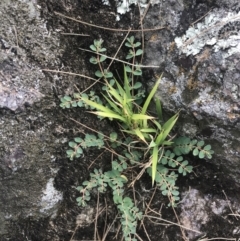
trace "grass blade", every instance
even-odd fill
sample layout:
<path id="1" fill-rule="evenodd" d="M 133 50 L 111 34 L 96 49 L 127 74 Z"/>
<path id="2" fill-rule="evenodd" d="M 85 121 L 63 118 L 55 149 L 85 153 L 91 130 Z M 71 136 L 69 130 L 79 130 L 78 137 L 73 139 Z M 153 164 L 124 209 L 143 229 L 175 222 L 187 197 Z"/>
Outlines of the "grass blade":
<path id="1" fill-rule="evenodd" d="M 110 113 L 100 111 L 97 111 L 93 112 L 89 112 L 95 114 L 102 117 L 106 117 L 112 119 L 116 119 L 120 120 L 125 123 L 126 123 L 126 119 L 120 115 L 119 115 L 115 113 L 109 112 Z"/>
<path id="2" fill-rule="evenodd" d="M 88 105 L 98 110 L 108 113 L 114 113 L 112 110 L 102 105 L 90 100 L 86 98 L 82 98 L 83 101 Z"/>
<path id="3" fill-rule="evenodd" d="M 113 103 L 115 102 L 109 99 L 104 95 L 103 95 L 106 100 L 108 103 L 113 109 L 113 110 L 119 114 L 122 114 L 122 108 L 120 108 L 116 105 L 118 104 Z"/>
<path id="4" fill-rule="evenodd" d="M 153 148 L 152 161 L 152 185 L 154 185 L 154 183 L 156 175 L 157 168 L 158 156 L 158 146 L 154 146 Z"/>
<path id="5" fill-rule="evenodd" d="M 145 114 L 152 99 L 157 90 L 159 84 L 162 77 L 162 75 L 161 75 L 155 84 L 148 96 L 144 104 L 142 109 L 141 114 Z"/>
<path id="6" fill-rule="evenodd" d="M 179 112 L 173 116 L 163 125 L 162 130 L 162 131 L 157 138 L 156 143 L 157 145 L 161 145 L 163 143 L 170 132 L 175 124 L 179 116 Z"/>
<path id="7" fill-rule="evenodd" d="M 159 120 L 162 120 L 162 109 L 160 100 L 157 98 L 155 98 L 156 109 Z"/>
<path id="8" fill-rule="evenodd" d="M 154 117 L 146 115 L 138 114 L 132 114 L 132 118 L 131 116 L 132 120 L 143 120 L 154 119 Z"/>
<path id="9" fill-rule="evenodd" d="M 127 74 L 125 64 L 124 67 L 124 88 L 128 98 L 131 99 L 132 97 L 130 89 L 129 80 Z"/>

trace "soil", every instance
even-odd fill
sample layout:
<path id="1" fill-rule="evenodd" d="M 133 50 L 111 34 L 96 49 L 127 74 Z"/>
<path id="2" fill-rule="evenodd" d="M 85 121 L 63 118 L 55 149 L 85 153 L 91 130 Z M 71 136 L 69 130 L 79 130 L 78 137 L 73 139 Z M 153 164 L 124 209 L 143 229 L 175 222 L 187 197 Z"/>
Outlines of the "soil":
<path id="1" fill-rule="evenodd" d="M 98 0 L 87 1 L 74 0 L 70 1 L 66 0 L 37 0 L 41 8 L 41 17 L 46 19 L 48 28 L 68 32 L 85 34 L 90 36 L 70 36 L 62 35 L 61 42 L 67 46 L 63 54 L 62 63 L 66 70 L 76 73 L 82 73 L 92 77 L 96 67 L 89 64 L 90 54 L 79 49 L 80 48 L 88 49 L 94 39 L 104 38 L 104 44 L 107 48 L 109 55 L 113 55 L 125 36 L 118 31 L 113 32 L 91 27 L 57 16 L 54 12 L 58 12 L 89 23 L 97 23 L 97 25 L 119 29 L 120 28 L 128 29 L 130 27 L 137 29 L 139 24 L 139 17 L 136 9 L 131 13 L 124 15 L 120 22 L 115 22 L 116 16 L 111 12 L 115 7 L 115 1 L 110 1 L 111 6 L 105 6 Z M 16 241 L 31 240 L 35 241 L 74 240 L 93 240 L 95 226 L 94 222 L 77 227 L 76 221 L 79 214 L 83 213 L 83 208 L 77 206 L 76 199 L 78 193 L 75 188 L 90 176 L 88 166 L 101 154 L 101 150 L 92 149 L 87 151 L 83 159 L 71 161 L 66 158 L 66 145 L 62 149 L 56 150 L 57 156 L 56 164 L 59 170 L 55 179 L 55 188 L 63 193 L 63 200 L 56 216 L 37 220 L 29 218 L 12 221 L 10 225 L 8 238 L 3 240 Z M 178 184 L 180 191 L 186 191 L 189 187 L 198 189 L 205 195 L 223 199 L 228 198 L 239 203 L 240 198 L 233 180 L 228 180 L 226 173 L 213 164 L 218 160 L 207 161 L 189 160 L 196 167 L 191 175 L 179 179 Z M 102 122 L 80 109 L 63 110 L 59 108 L 59 117 L 63 123 L 63 127 L 67 129 L 67 133 L 53 132 L 55 136 L 65 136 L 69 140 L 82 132 L 88 132 L 72 121 L 68 117 L 73 118 L 93 128 L 97 126 L 99 131 L 108 131 L 109 127 L 115 129 L 108 121 Z M 167 240 L 172 241 L 183 240 L 180 228 L 176 225 L 167 224 L 162 220 L 152 220 L 145 218 L 144 225 L 139 226 L 138 233 L 142 240 L 149 240 L 144 229 L 146 229 L 151 241 Z M 240 238 L 240 234 L 233 236 L 233 230 L 240 225 L 238 220 L 232 216 L 226 217 L 226 213 L 232 213 L 229 209 L 221 216 L 216 216 L 206 225 L 201 228 L 208 238 L 221 238 Z M 56 83 L 52 95 L 55 100 L 59 105 L 59 97 L 74 92 L 74 84 L 81 90 L 89 85 L 89 81 L 76 77 L 66 76 L 62 82 Z M 100 236 L 104 235 L 104 227 L 113 221 L 117 213 L 111 201 L 111 193 L 99 196 L 99 207 L 108 207 L 107 216 L 104 211 L 99 217 L 97 227 Z M 167 206 L 168 200 L 157 190 L 151 202 L 151 209 L 157 212 L 161 218 L 177 223 L 173 209 Z M 139 209 L 150 202 L 155 189 L 151 187 L 151 182 L 148 176 L 144 175 L 140 182 L 135 185 Z M 100 167 L 106 169 L 109 165 L 110 155 L 102 155 L 89 170 Z M 114 240 L 121 241 L 121 233 L 116 236 L 119 225 L 116 221 L 105 240 L 110 241 Z M 89 204 L 94 211 L 97 205 L 98 194 L 94 194 Z M 124 47 L 119 53 L 118 58 L 126 55 Z M 178 215 L 181 211 L 180 204 L 175 210 Z M 38 122 L 31 124 L 33 129 L 38 127 Z M 52 73 L 45 74 L 52 78 Z"/>

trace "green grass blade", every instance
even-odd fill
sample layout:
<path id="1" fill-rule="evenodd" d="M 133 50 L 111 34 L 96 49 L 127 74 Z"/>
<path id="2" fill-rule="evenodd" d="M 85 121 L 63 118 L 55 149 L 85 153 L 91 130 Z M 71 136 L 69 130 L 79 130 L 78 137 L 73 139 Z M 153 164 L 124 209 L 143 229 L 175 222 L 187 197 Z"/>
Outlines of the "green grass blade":
<path id="1" fill-rule="evenodd" d="M 124 88 L 128 98 L 132 98 L 130 87 L 129 80 L 127 74 L 125 64 L 124 66 Z"/>
<path id="2" fill-rule="evenodd" d="M 148 133 L 156 133 L 156 129 L 152 128 L 147 128 L 145 129 L 140 129 L 141 132 Z"/>
<path id="3" fill-rule="evenodd" d="M 114 97 L 119 103 L 120 104 L 122 105 L 123 101 L 123 99 L 121 95 L 119 95 L 118 91 L 110 85 L 108 85 L 109 91 L 108 89 L 108 94 Z"/>
<path id="4" fill-rule="evenodd" d="M 147 143 L 145 139 L 145 137 L 143 133 L 137 128 L 138 129 L 135 129 L 133 130 L 135 134 L 136 135 L 143 141 L 146 143 Z"/>
<path id="5" fill-rule="evenodd" d="M 143 120 L 154 119 L 154 117 L 146 115 L 140 114 L 132 114 L 131 118 L 134 120 Z"/>
<path id="6" fill-rule="evenodd" d="M 110 113 L 114 113 L 112 110 L 102 105 L 90 100 L 86 98 L 82 98 L 82 102 L 83 100 L 86 104 L 103 112 Z"/>
<path id="7" fill-rule="evenodd" d="M 162 75 L 161 75 L 155 84 L 148 96 L 144 104 L 142 109 L 141 114 L 145 114 L 152 99 L 157 90 L 159 84 L 161 79 Z"/>
<path id="8" fill-rule="evenodd" d="M 140 139 L 145 143 L 147 144 L 147 141 L 146 143 L 145 137 L 147 137 L 147 135 L 146 134 L 141 132 L 139 128 L 131 130 L 122 130 L 122 131 L 132 135 L 134 135 L 138 137 Z"/>
<path id="9" fill-rule="evenodd" d="M 161 127 L 160 123 L 155 120 L 153 120 L 153 122 L 157 127 L 159 132 L 160 130 L 161 132 L 162 127 Z M 157 130 L 156 131 L 157 133 Z"/>
<path id="10" fill-rule="evenodd" d="M 156 109 L 159 120 L 162 120 L 162 109 L 160 100 L 157 98 L 155 98 L 155 101 Z"/>
<path id="11" fill-rule="evenodd" d="M 173 116 L 163 125 L 162 130 L 162 131 L 157 138 L 156 143 L 157 145 L 161 145 L 163 143 L 170 132 L 175 124 L 179 116 L 179 112 Z"/>
<path id="12" fill-rule="evenodd" d="M 116 119 L 120 120 L 125 123 L 126 123 L 126 119 L 120 115 L 110 112 L 109 113 L 100 111 L 97 111 L 93 112 L 89 112 L 95 114 L 102 117 L 106 117 L 112 119 Z"/>
<path id="13" fill-rule="evenodd" d="M 159 146 L 160 145 L 163 138 L 162 139 L 164 131 L 161 131 L 157 137 L 155 143 Z"/>
<path id="14" fill-rule="evenodd" d="M 154 183 L 156 175 L 157 168 L 158 156 L 158 146 L 154 146 L 153 148 L 152 161 L 152 185 L 154 185 Z"/>
<path id="15" fill-rule="evenodd" d="M 104 95 L 103 95 L 106 100 L 111 107 L 113 108 L 114 112 L 117 112 L 118 114 L 122 114 L 122 109 L 120 106 L 120 108 L 116 105 L 118 104 L 113 103 L 115 102 L 111 100 Z"/>
<path id="16" fill-rule="evenodd" d="M 115 80 L 118 90 L 121 96 L 125 96 L 123 95 L 127 93 L 125 91 L 122 87 L 119 83 L 117 83 L 119 82 Z"/>

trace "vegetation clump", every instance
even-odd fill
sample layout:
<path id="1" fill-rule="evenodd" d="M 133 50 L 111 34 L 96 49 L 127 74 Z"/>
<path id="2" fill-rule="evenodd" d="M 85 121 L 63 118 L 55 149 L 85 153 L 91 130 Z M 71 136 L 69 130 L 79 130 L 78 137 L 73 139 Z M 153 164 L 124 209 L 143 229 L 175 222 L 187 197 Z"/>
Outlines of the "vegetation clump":
<path id="1" fill-rule="evenodd" d="M 108 146 L 107 150 L 112 150 L 113 156 L 111 163 L 111 169 L 104 172 L 100 169 L 95 169 L 90 175 L 89 180 L 84 181 L 81 186 L 77 187 L 81 195 L 77 199 L 79 206 L 86 206 L 91 197 L 91 190 L 96 189 L 101 193 L 107 192 L 108 186 L 112 191 L 113 201 L 119 212 L 123 236 L 125 241 L 136 241 L 135 237 L 137 225 L 137 221 L 143 219 L 142 211 L 135 205 L 133 200 L 126 192 L 127 187 L 133 185 L 142 175 L 146 171 L 151 178 L 152 185 L 157 185 L 163 195 L 168 197 L 170 202 L 169 206 L 176 206 L 179 199 L 179 193 L 176 182 L 179 175 L 186 175 L 191 172 L 193 168 L 183 156 L 190 153 L 201 158 L 206 158 L 211 159 L 213 152 L 210 145 L 205 145 L 204 141 L 192 140 L 187 137 L 179 137 L 171 136 L 171 132 L 177 121 L 180 113 L 178 112 L 166 121 L 164 121 L 160 100 L 154 97 L 161 80 L 161 77 L 157 80 L 149 94 L 146 96 L 141 82 L 135 81 L 135 78 L 142 75 L 141 66 L 137 64 L 136 59 L 144 52 L 140 49 L 141 43 L 135 41 L 134 37 L 129 37 L 125 45 L 130 49 L 126 59 L 133 62 L 123 66 L 123 80 L 117 80 L 108 69 L 104 69 L 103 62 L 108 58 L 104 53 L 107 49 L 102 47 L 103 41 L 98 39 L 89 47 L 97 55 L 89 59 L 91 63 L 99 66 L 99 70 L 95 71 L 95 75 L 103 80 L 102 94 L 100 98 L 93 90 L 88 93 L 75 93 L 72 97 L 68 96 L 64 96 L 61 100 L 61 108 L 81 107 L 96 115 L 101 119 L 106 118 L 119 124 L 119 133 L 113 132 L 108 136 L 99 132 L 96 134 L 86 134 L 84 138 L 77 137 L 68 143 L 70 148 L 67 152 L 67 156 L 72 160 L 83 155 L 84 149 L 91 147 L 104 148 Z M 150 115 L 149 107 L 151 102 L 155 102 L 156 115 Z M 130 170 L 137 169 L 138 175 L 129 182 L 129 172 L 136 173 Z"/>

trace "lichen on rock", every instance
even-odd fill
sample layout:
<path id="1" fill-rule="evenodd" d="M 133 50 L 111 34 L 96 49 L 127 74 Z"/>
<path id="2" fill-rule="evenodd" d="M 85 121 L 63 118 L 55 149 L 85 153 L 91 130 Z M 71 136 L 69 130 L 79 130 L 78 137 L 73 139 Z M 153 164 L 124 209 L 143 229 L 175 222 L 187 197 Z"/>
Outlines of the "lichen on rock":
<path id="1" fill-rule="evenodd" d="M 212 46 L 215 53 L 221 49 L 228 49 L 225 54 L 225 58 L 235 53 L 240 53 L 240 11 L 236 12 L 227 12 L 223 9 L 215 9 L 209 12 L 206 17 L 202 20 L 200 20 L 192 26 L 188 28 L 185 34 L 181 37 L 176 37 L 175 42 L 180 51 L 181 52 L 186 54 L 187 56 L 192 54 L 193 55 L 199 54 L 204 48 L 206 46 Z"/>

